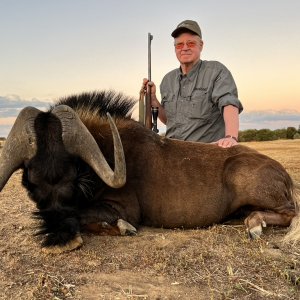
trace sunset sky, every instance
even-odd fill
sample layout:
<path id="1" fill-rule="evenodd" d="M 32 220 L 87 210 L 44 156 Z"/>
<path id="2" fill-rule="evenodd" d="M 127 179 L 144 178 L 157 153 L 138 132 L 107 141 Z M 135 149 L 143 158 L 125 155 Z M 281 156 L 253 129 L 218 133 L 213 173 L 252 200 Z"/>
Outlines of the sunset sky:
<path id="1" fill-rule="evenodd" d="M 154 0 L 150 1 L 138 0 L 53 0 L 49 1 L 31 0 L 0 0 L 0 34 L 1 38 L 0 63 L 0 137 L 7 134 L 20 108 L 29 105 L 42 107 L 44 101 L 46 106 L 62 96 L 87 91 L 106 89 L 113 89 L 137 98 L 143 76 L 147 78 L 147 36 L 149 31 L 154 37 L 152 43 L 152 79 L 158 86 L 162 78 L 167 72 L 179 66 L 174 53 L 173 40 L 170 34 L 178 23 L 186 19 L 197 20 L 203 32 L 204 48 L 202 55 L 202 60 L 218 60 L 227 66 L 234 76 L 239 92 L 239 97 L 244 106 L 244 111 L 241 115 L 241 129 L 254 128 L 267 128 L 274 129 L 300 125 L 300 40 L 300 0 L 228 0 L 224 1 L 196 0 L 185 1 L 171 0 Z"/>

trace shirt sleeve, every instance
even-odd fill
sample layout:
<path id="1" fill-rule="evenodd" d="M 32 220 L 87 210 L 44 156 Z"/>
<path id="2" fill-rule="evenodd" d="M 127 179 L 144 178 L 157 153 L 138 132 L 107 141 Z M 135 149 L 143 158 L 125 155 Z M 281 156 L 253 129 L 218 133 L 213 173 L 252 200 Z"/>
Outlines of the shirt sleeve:
<path id="1" fill-rule="evenodd" d="M 236 85 L 232 75 L 230 72 L 224 65 L 220 64 L 222 68 L 218 70 L 218 73 L 215 80 L 213 89 L 212 94 L 212 101 L 216 104 L 217 104 L 221 112 L 222 110 L 223 112 L 223 107 L 228 105 L 232 105 L 238 108 L 240 113 L 242 112 L 243 108 L 242 104 L 238 98 L 238 93 Z"/>

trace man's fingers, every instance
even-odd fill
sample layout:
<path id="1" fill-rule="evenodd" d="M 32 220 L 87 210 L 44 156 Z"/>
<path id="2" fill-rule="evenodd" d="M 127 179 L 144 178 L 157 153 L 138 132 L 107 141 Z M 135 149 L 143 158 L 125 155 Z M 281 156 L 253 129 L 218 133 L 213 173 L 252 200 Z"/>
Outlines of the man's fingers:
<path id="1" fill-rule="evenodd" d="M 228 138 L 225 138 L 221 139 L 217 142 L 218 146 L 222 147 L 223 148 L 228 148 L 238 144 L 234 139 Z"/>

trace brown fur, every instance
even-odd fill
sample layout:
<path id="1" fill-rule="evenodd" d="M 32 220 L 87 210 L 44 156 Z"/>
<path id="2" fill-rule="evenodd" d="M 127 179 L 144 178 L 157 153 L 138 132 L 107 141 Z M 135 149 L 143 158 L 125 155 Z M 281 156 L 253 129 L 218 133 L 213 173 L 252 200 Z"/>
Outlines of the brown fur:
<path id="1" fill-rule="evenodd" d="M 122 96 L 111 93 L 94 93 L 75 96 L 60 101 L 57 106 L 64 105 L 73 109 L 70 115 L 55 115 L 55 108 L 44 114 L 30 108 L 23 111 L 33 114 L 34 128 L 30 132 L 37 150 L 34 156 L 22 164 L 24 170 L 22 182 L 27 189 L 32 200 L 36 202 L 38 210 L 34 216 L 42 221 L 38 234 L 44 237 L 43 245 L 51 252 L 69 251 L 81 247 L 80 230 L 87 229 L 97 232 L 105 232 L 113 234 L 132 235 L 137 234 L 134 226 L 143 225 L 168 228 L 190 228 L 203 227 L 224 221 L 242 209 L 251 210 L 245 220 L 245 225 L 250 237 L 254 238 L 261 235 L 263 226 L 270 225 L 289 226 L 292 221 L 295 225 L 288 239 L 299 240 L 299 231 L 298 212 L 292 179 L 280 163 L 247 147 L 239 145 L 229 148 L 222 148 L 217 145 L 182 141 L 161 137 L 130 118 L 130 110 L 135 104 Z M 93 155 L 97 155 L 97 144 L 109 165 L 114 168 L 114 153 L 122 153 L 114 151 L 112 132 L 107 119 L 107 112 L 114 118 L 123 146 L 126 163 L 126 182 L 124 186 L 105 181 L 101 173 L 96 172 L 94 166 L 87 165 L 92 160 L 86 160 L 81 152 L 72 152 L 73 148 L 88 140 L 91 144 L 85 143 L 85 155 L 90 149 L 90 145 L 94 145 Z M 7 151 L 0 162 L 5 166 L 9 166 L 10 151 Z M 77 119 L 76 113 L 81 120 L 71 126 L 66 120 Z M 25 124 L 21 116 L 17 124 L 21 131 Z M 86 126 L 94 140 L 89 135 L 83 135 Z M 80 129 L 74 130 L 75 124 L 81 124 Z M 65 144 L 65 138 L 69 141 L 70 135 L 72 142 Z M 14 130 L 13 137 L 18 135 L 19 131 Z M 10 138 L 9 149 L 12 142 L 16 138 Z M 122 179 L 123 185 L 125 177 L 125 170 Z M 6 184 L 3 179 L 0 186 Z M 77 140 L 82 141 L 74 146 Z M 97 168 L 102 164 L 96 163 Z"/>
<path id="2" fill-rule="evenodd" d="M 261 212 L 262 218 L 256 218 L 247 224 L 249 230 L 253 227 L 259 226 L 266 216 L 271 215 L 271 219 L 267 218 L 266 223 L 277 225 L 288 226 L 296 214 L 294 200 L 292 196 L 293 186 L 292 180 L 285 170 L 278 162 L 247 147 L 239 145 L 229 148 L 222 148 L 212 144 L 207 144 L 174 140 L 159 136 L 144 128 L 139 124 L 131 120 L 117 120 L 117 124 L 124 148 L 127 166 L 127 184 L 121 189 L 108 191 L 104 198 L 122 203 L 130 222 L 158 227 L 173 228 L 177 227 L 190 228 L 200 227 L 222 222 L 225 218 L 244 206 L 250 206 Z M 111 156 L 112 150 L 112 144 L 108 126 L 103 124 L 98 131 L 101 135 L 94 136 L 109 161 L 114 160 Z M 89 128 L 92 133 L 95 129 L 83 120 Z M 137 202 L 139 209 L 135 210 L 136 206 Z M 268 215 L 263 212 L 268 211 Z"/>

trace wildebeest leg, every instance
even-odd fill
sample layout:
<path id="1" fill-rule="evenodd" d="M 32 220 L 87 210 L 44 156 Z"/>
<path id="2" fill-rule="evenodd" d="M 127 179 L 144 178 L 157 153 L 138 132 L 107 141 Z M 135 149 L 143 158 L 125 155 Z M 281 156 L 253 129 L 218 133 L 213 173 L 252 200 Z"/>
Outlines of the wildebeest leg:
<path id="1" fill-rule="evenodd" d="M 117 222 L 117 227 L 119 228 L 121 236 L 122 235 L 136 235 L 137 233 L 137 229 L 129 223 L 123 220 L 124 219 L 119 219 Z"/>
<path id="2" fill-rule="evenodd" d="M 246 229 L 248 233 L 250 238 L 254 239 L 259 237 L 262 233 L 262 228 L 267 226 L 268 223 L 268 225 L 289 226 L 293 218 L 296 214 L 295 211 L 291 210 L 286 210 L 286 211 L 278 213 L 279 212 L 263 211 L 255 211 L 250 214 L 245 220 Z"/>
<path id="3" fill-rule="evenodd" d="M 85 210 L 81 215 L 81 226 L 86 230 L 97 234 L 104 235 L 136 235 L 137 229 L 132 225 L 123 219 L 120 213 L 115 209 L 109 205 L 105 203 L 101 203 L 92 209 Z"/>
<path id="4" fill-rule="evenodd" d="M 125 221 L 122 219 L 118 219 L 116 223 L 114 224 L 109 224 L 106 222 L 95 222 L 83 225 L 83 228 L 88 231 L 96 234 L 103 235 L 116 235 L 129 236 L 136 235 L 137 233 L 137 229 L 129 223 Z"/>
<path id="5" fill-rule="evenodd" d="M 253 208 L 253 212 L 245 219 L 245 224 L 250 237 L 254 238 L 260 236 L 262 232 L 262 228 L 268 224 L 272 225 L 289 226 L 293 218 L 296 214 L 296 206 L 293 191 L 293 183 L 291 178 L 282 165 L 266 156 L 256 153 L 241 153 L 226 160 L 224 171 L 224 179 L 226 190 L 226 194 L 229 198 L 230 206 L 230 213 L 234 212 L 242 207 L 248 207 Z"/>

